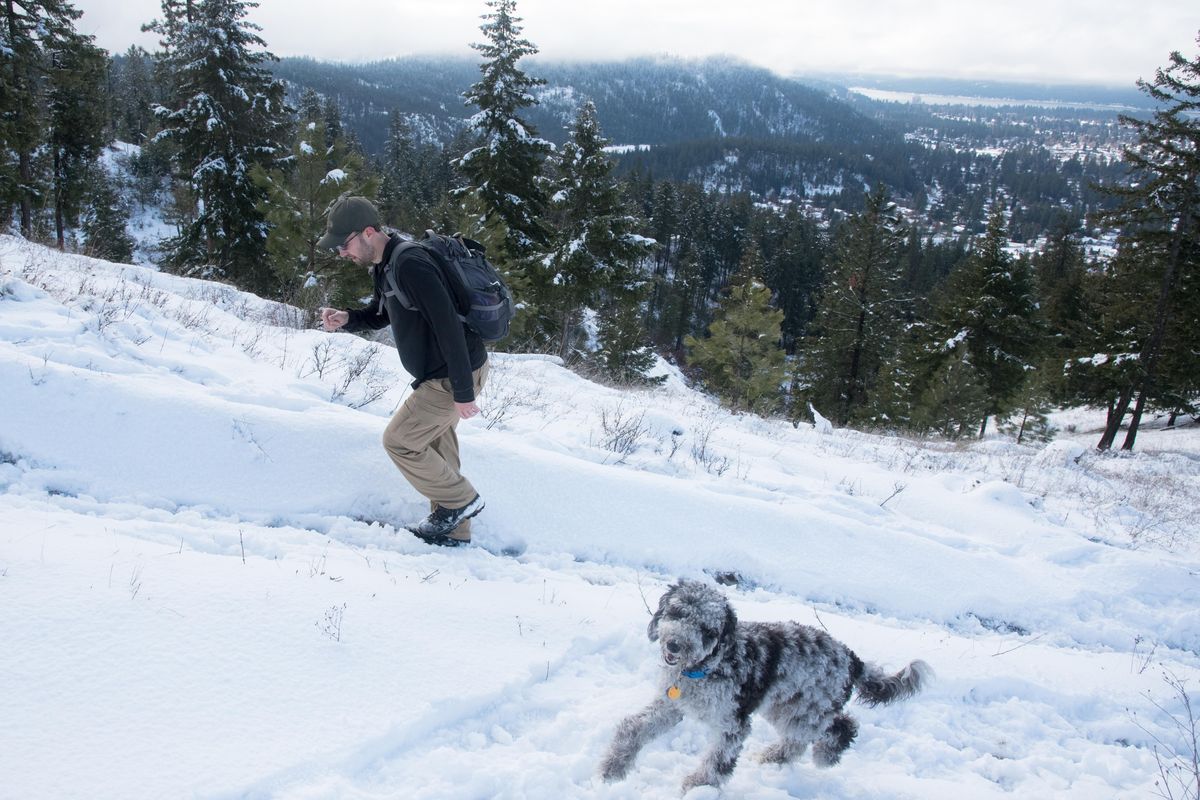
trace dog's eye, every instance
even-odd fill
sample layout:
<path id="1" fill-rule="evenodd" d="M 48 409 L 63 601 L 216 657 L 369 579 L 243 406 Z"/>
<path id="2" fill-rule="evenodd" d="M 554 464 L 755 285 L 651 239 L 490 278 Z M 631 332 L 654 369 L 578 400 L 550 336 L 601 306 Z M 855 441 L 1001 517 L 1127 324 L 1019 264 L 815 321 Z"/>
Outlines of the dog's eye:
<path id="1" fill-rule="evenodd" d="M 681 610 L 677 608 L 670 608 L 664 613 L 665 619 L 676 621 L 683 618 L 683 614 Z"/>
<path id="2" fill-rule="evenodd" d="M 717 638 L 718 634 L 716 630 L 706 626 L 701 627 L 701 634 L 703 642 L 711 642 Z"/>

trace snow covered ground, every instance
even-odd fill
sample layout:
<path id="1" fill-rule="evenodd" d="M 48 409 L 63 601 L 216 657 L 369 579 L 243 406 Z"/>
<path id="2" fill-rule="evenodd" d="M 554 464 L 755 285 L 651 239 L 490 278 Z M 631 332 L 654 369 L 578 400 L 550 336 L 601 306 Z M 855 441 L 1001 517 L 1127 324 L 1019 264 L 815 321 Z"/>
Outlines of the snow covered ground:
<path id="1" fill-rule="evenodd" d="M 750 756 L 772 740 L 761 720 L 723 796 L 753 798 L 1093 798 L 1153 796 L 1161 767 L 1191 752 L 1177 721 L 1188 717 L 1174 679 L 1194 694 L 1200 673 L 1200 560 L 1195 513 L 1200 495 L 1200 428 L 1148 426 L 1135 453 L 1096 454 L 1098 413 L 1062 414 L 1063 434 L 1047 448 L 1019 447 L 1001 437 L 964 445 L 831 431 L 730 414 L 674 379 L 655 391 L 622 391 L 590 383 L 546 359 L 496 355 L 483 416 L 460 427 L 466 470 L 487 500 L 472 549 L 432 549 L 390 525 L 419 518 L 424 504 L 394 470 L 378 442 L 386 419 L 408 391 L 394 349 L 353 336 L 302 329 L 302 313 L 216 284 L 67 255 L 0 236 L 0 798 L 672 798 L 700 756 L 706 732 L 688 721 L 647 748 L 627 781 L 601 784 L 595 768 L 619 720 L 652 699 L 657 650 L 644 636 L 650 608 L 674 577 L 737 578 L 726 590 L 743 619 L 792 619 L 826 628 L 864 658 L 895 669 L 919 657 L 935 668 L 938 680 L 917 698 L 883 709 L 853 705 L 860 737 L 837 768 L 761 766 Z"/>

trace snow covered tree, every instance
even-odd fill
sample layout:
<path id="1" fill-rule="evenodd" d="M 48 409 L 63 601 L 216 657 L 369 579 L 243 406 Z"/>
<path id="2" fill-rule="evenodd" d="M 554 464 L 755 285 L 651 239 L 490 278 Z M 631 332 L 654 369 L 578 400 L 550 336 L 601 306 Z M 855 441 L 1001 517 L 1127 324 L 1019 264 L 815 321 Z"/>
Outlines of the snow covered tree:
<path id="1" fill-rule="evenodd" d="M 60 250 L 65 249 L 65 227 L 77 222 L 88 187 L 89 174 L 103 146 L 107 105 L 105 91 L 106 54 L 91 43 L 91 38 L 68 32 L 49 43 L 46 54 L 50 65 L 46 95 L 48 134 L 47 148 L 50 162 L 56 244 Z"/>
<path id="2" fill-rule="evenodd" d="M 126 52 L 112 59 L 110 67 L 110 124 L 114 137 L 121 141 L 141 145 L 152 135 L 156 125 L 152 107 L 161 100 L 158 86 L 154 79 L 154 67 L 150 54 L 141 47 L 131 46 Z"/>
<path id="3" fill-rule="evenodd" d="M 266 255 L 267 226 L 261 210 L 266 190 L 250 177 L 256 165 L 269 169 L 289 154 L 283 142 L 289 117 L 282 83 L 274 79 L 265 63 L 274 60 L 256 31 L 260 28 L 244 18 L 258 3 L 242 0 L 162 0 L 163 18 L 148 27 L 163 36 L 159 62 L 162 78 L 169 84 L 168 101 L 155 110 L 163 127 L 157 137 L 171 143 L 176 176 L 185 183 L 194 200 L 194 216 L 167 245 L 167 264 L 188 273 L 224 278 L 253 291 L 269 294 L 277 285 Z"/>
<path id="4" fill-rule="evenodd" d="M 1011 416 L 997 424 L 1001 432 L 1014 437 L 1018 444 L 1028 441 L 1044 443 L 1050 441 L 1055 436 L 1055 429 L 1049 420 L 1048 415 L 1053 406 L 1057 390 L 1056 382 L 1058 375 L 1046 369 L 1040 369 L 1031 375 L 1014 401 Z"/>
<path id="5" fill-rule="evenodd" d="M 786 378 L 785 353 L 779 345 L 783 313 L 771 306 L 771 293 L 754 270 L 757 257 L 752 251 L 744 261 L 738 277 L 727 298 L 721 300 L 714 320 L 708 328 L 708 336 L 703 338 L 687 336 L 684 343 L 689 350 L 689 365 L 699 371 L 703 384 L 732 406 L 762 413 L 773 411 L 781 405 L 783 393 L 781 388 Z"/>
<path id="6" fill-rule="evenodd" d="M 80 36 L 75 30 L 74 22 L 83 14 L 65 0 L 8 0 L 2 11 L 4 19 L 0 23 L 0 158 L 0 175 L 3 179 L 2 193 L 5 200 L 18 206 L 21 234 L 28 238 L 33 235 L 35 210 L 43 204 L 45 181 L 36 162 L 38 151 L 46 142 L 48 81 L 55 68 L 56 54 L 62 64 L 62 54 L 90 45 L 91 37 Z"/>
<path id="7" fill-rule="evenodd" d="M 538 136 L 536 130 L 520 116 L 521 111 L 538 103 L 531 91 L 544 84 L 543 80 L 529 77 L 518 66 L 519 59 L 537 53 L 537 48 L 521 36 L 520 18 L 515 16 L 516 0 L 488 0 L 489 13 L 484 15 L 481 30 L 488 41 L 471 45 L 487 59 L 479 68 L 483 78 L 464 94 L 466 103 L 478 107 L 478 113 L 469 121 L 480 143 L 461 158 L 458 167 L 470 182 L 462 193 L 474 198 L 483 215 L 482 222 L 489 242 L 502 242 L 505 254 L 513 259 L 527 256 L 539 245 L 544 245 L 549 237 L 542 218 L 549 201 L 541 175 L 543 162 L 553 148 L 552 144 Z"/>
<path id="8" fill-rule="evenodd" d="M 1173 51 L 1168 67 L 1158 69 L 1152 83 L 1140 79 L 1137 86 L 1160 106 L 1148 120 L 1122 116 L 1122 121 L 1137 133 L 1137 141 L 1123 152 L 1131 174 L 1129 184 L 1108 190 L 1120 200 L 1120 207 L 1106 218 L 1120 230 L 1119 255 L 1112 265 L 1119 302 L 1139 310 L 1122 352 L 1096 351 L 1091 361 L 1110 364 L 1120 359 L 1124 380 L 1113 387 L 1108 424 L 1098 444 L 1100 450 L 1110 449 L 1131 404 L 1135 406 L 1122 449 L 1133 449 L 1143 412 L 1154 405 L 1177 405 L 1188 392 L 1172 384 L 1200 373 L 1195 321 L 1200 292 L 1200 115 L 1200 55 L 1190 60 Z"/>
<path id="9" fill-rule="evenodd" d="M 602 306 L 610 309 L 632 301 L 643 279 L 638 268 L 642 259 L 649 254 L 652 242 L 637 233 L 644 223 L 626 210 L 618 184 L 612 176 L 613 164 L 603 150 L 607 142 L 602 136 L 594 105 L 588 101 L 579 110 L 571 134 L 558 159 L 551 212 L 555 230 L 553 245 L 545 260 L 528 268 L 531 299 L 542 322 L 542 333 L 560 357 L 566 360 L 577 354 L 584 335 L 581 326 L 585 309 L 599 310 Z"/>
<path id="10" fill-rule="evenodd" d="M 840 427 L 857 420 L 879 416 L 879 409 L 874 405 L 875 385 L 880 372 L 897 355 L 899 334 L 907 302 L 901 289 L 902 271 L 900 256 L 906 235 L 894 204 L 888 200 L 885 190 L 879 189 L 867 197 L 865 211 L 851 218 L 838 232 L 829 276 L 804 360 L 811 402 L 828 413 Z"/>
<path id="11" fill-rule="evenodd" d="M 971 362 L 971 352 L 964 340 L 948 343 L 945 356 L 937 361 L 933 369 L 920 385 L 920 391 L 910 412 L 909 425 L 917 431 L 938 433 L 949 438 L 959 438 L 970 435 L 980 428 L 988 415 L 989 403 L 980 373 Z"/>
<path id="12" fill-rule="evenodd" d="M 942 362 L 947 359 L 954 360 L 975 371 L 975 381 L 987 400 L 979 431 L 980 437 L 985 433 L 988 416 L 1007 413 L 1029 374 L 1036 366 L 1044 346 L 1044 332 L 1038 320 L 1034 282 L 1028 262 L 1015 260 L 1004 250 L 1007 239 L 1003 213 L 998 208 L 990 217 L 986 232 L 963 265 L 951 275 L 936 301 L 932 319 L 925 328 L 916 356 L 921 366 L 913 371 L 918 377 L 913 392 L 919 406 L 932 397 L 926 384 L 944 371 Z"/>
<path id="13" fill-rule="evenodd" d="M 335 97 L 326 97 L 324 104 L 324 118 L 327 141 L 327 146 L 332 146 L 334 142 L 340 139 L 347 138 L 347 143 L 352 144 L 346 134 L 342 121 L 340 107 Z"/>
<path id="14" fill-rule="evenodd" d="M 666 376 L 651 377 L 646 374 L 657 362 L 656 354 L 649 345 L 642 306 L 636 295 L 631 302 L 620 302 L 600 311 L 598 329 L 599 348 L 590 355 L 588 361 L 603 377 L 619 386 L 636 386 L 655 385 L 666 381 Z"/>
<path id="15" fill-rule="evenodd" d="M 87 195 L 81 225 L 85 240 L 85 252 L 91 256 L 126 264 L 132 260 L 135 242 L 127 231 L 129 216 L 128 200 L 123 196 L 114 180 L 100 164 L 92 164 L 87 179 Z"/>
<path id="16" fill-rule="evenodd" d="M 1082 338 L 1075 352 L 1069 354 L 1064 366 L 1067 401 L 1107 409 L 1106 425 L 1115 431 L 1121 422 L 1116 415 L 1117 401 L 1122 391 L 1135 380 L 1138 343 L 1137 332 L 1148 311 L 1146 297 L 1124 297 L 1124 289 L 1133 266 L 1119 263 L 1133 256 L 1132 250 L 1119 251 L 1112 260 L 1098 265 L 1084 283 L 1088 306 L 1094 309 L 1086 336 Z"/>
<path id="17" fill-rule="evenodd" d="M 794 205 L 790 205 L 781 215 L 771 214 L 765 217 L 761 233 L 757 236 L 764 261 L 764 275 L 767 285 L 772 289 L 777 307 L 784 312 L 783 345 L 791 353 L 814 319 L 817 298 L 824 279 L 828 245 L 819 227 Z"/>
<path id="18" fill-rule="evenodd" d="M 326 135 L 323 118 L 301 119 L 292 147 L 292 158 L 281 168 L 268 172 L 258 165 L 252 177 L 268 192 L 260 207 L 270 228 L 266 243 L 268 264 L 274 273 L 280 296 L 286 301 L 309 307 L 328 300 L 331 290 L 318 276 L 334 264 L 330 254 L 317 251 L 316 244 L 323 233 L 327 208 L 342 194 L 369 195 L 374 194 L 374 183 L 362 180 L 362 159 L 358 154 L 349 152 L 344 140 L 336 140 L 331 148 L 325 147 Z M 331 270 L 336 279 L 341 270 Z"/>
<path id="19" fill-rule="evenodd" d="M 297 102 L 296 113 L 302 124 L 308 121 L 318 121 L 322 119 L 324 106 L 322 96 L 312 88 L 304 88 Z"/>
<path id="20" fill-rule="evenodd" d="M 405 117 L 398 109 L 392 112 L 388 135 L 379 165 L 381 176 L 379 195 L 379 208 L 385 222 L 415 235 L 430 227 L 438 228 L 438 205 L 446 202 L 453 175 L 452 161 L 455 157 L 450 155 L 456 145 L 444 148 L 437 145 L 418 141 Z M 467 230 L 470 226 L 456 224 L 439 228 L 453 232 Z M 461 211 L 461 206 L 455 205 L 455 211 Z"/>
<path id="21" fill-rule="evenodd" d="M 706 235 L 712 221 L 714 204 L 702 187 L 692 184 L 685 184 L 680 189 L 678 232 L 674 258 L 664 279 L 666 283 L 662 330 L 669 338 L 675 350 L 683 348 L 685 336 L 696 330 L 703 330 L 710 310 L 705 302 L 715 259 L 711 242 Z"/>
<path id="22" fill-rule="evenodd" d="M 652 278 L 652 290 L 648 305 L 648 322 L 652 332 L 662 333 L 667 327 L 666 318 L 669 296 L 668 278 L 671 266 L 678 254 L 679 198 L 673 183 L 665 181 L 652 188 L 647 204 L 650 235 L 659 243 L 654 255 Z"/>
<path id="23" fill-rule="evenodd" d="M 1036 279 L 1043 318 L 1052 339 L 1052 349 L 1056 354 L 1076 352 L 1087 334 L 1092 311 L 1088 306 L 1085 288 L 1087 267 L 1079 237 L 1078 222 L 1064 217 L 1057 221 L 1051 230 L 1046 247 L 1030 260 Z"/>

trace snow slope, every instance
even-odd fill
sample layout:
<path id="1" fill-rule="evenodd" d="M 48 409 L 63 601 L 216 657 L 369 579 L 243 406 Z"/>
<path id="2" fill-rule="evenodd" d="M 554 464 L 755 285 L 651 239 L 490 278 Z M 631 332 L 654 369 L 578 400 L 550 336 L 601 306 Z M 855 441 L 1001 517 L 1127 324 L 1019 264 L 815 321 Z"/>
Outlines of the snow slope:
<path id="1" fill-rule="evenodd" d="M 964 446 L 790 425 L 727 413 L 674 377 L 660 390 L 624 391 L 592 384 L 544 358 L 495 355 L 482 416 L 459 427 L 467 472 L 488 500 L 471 549 L 440 551 L 392 527 L 422 516 L 425 504 L 397 475 L 378 443 L 385 421 L 409 389 L 389 345 L 302 328 L 305 314 L 219 285 L 55 252 L 0 236 L 0 676 L 0 798 L 259 797 L 314 798 L 673 798 L 704 747 L 704 729 L 687 722 L 646 749 L 628 780 L 606 786 L 594 774 L 616 722 L 651 699 L 657 652 L 644 636 L 650 606 L 675 576 L 737 578 L 728 592 L 743 619 L 792 619 L 824 627 L 867 659 L 896 668 L 920 656 L 939 673 L 934 686 L 911 701 L 885 709 L 853 707 L 862 731 L 841 766 L 820 772 L 807 760 L 784 768 L 759 766 L 749 755 L 772 741 L 769 725 L 758 723 L 725 796 L 763 798 L 1147 797 L 1172 753 L 1189 747 L 1172 717 L 1187 713 L 1164 675 L 1193 687 L 1200 674 L 1200 564 L 1195 541 L 1200 436 L 1195 428 L 1143 430 L 1137 454 L 1095 454 L 1096 413 L 1063 415 L 1069 431 L 1046 448 L 1020 447 L 999 438 Z"/>

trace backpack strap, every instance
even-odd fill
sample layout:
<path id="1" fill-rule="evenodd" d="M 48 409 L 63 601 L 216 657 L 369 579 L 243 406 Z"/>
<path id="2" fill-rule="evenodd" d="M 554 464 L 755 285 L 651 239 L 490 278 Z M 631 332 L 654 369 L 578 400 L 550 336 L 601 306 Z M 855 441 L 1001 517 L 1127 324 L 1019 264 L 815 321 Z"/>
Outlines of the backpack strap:
<path id="1" fill-rule="evenodd" d="M 441 272 L 456 312 L 465 323 L 472 307 L 472 300 L 469 281 L 459 261 L 464 258 L 471 258 L 473 254 L 457 234 L 453 237 L 441 235 L 427 228 L 423 238 L 415 243 L 423 248 Z"/>
<path id="2" fill-rule="evenodd" d="M 402 242 L 397 246 L 383 270 L 385 289 L 379 303 L 379 313 L 384 314 L 386 299 L 394 296 L 403 308 L 410 311 L 418 310 L 416 305 L 398 284 L 393 270 L 404 253 L 414 248 L 420 249 L 427 254 L 449 284 L 448 288 L 456 313 L 461 321 L 465 323 L 467 318 L 460 310 L 465 295 L 469 311 L 469 295 L 465 294 L 466 277 L 461 267 L 454 258 L 446 259 L 435 247 L 426 245 L 421 241 L 410 240 Z M 431 231 L 426 231 L 426 238 L 438 236 Z M 470 255 L 469 250 L 460 242 L 456 242 Z M 452 275 L 449 270 L 451 265 L 455 271 Z M 450 243 L 456 241 L 449 238 Z"/>
<path id="3" fill-rule="evenodd" d="M 387 297 L 395 297 L 403 308 L 410 311 L 418 310 L 416 306 L 411 300 L 403 289 L 399 287 L 393 271 L 402 253 L 414 247 L 422 247 L 417 241 L 406 241 L 399 244 L 393 252 L 387 264 L 383 266 L 384 292 L 380 299 L 379 312 L 383 314 Z"/>

